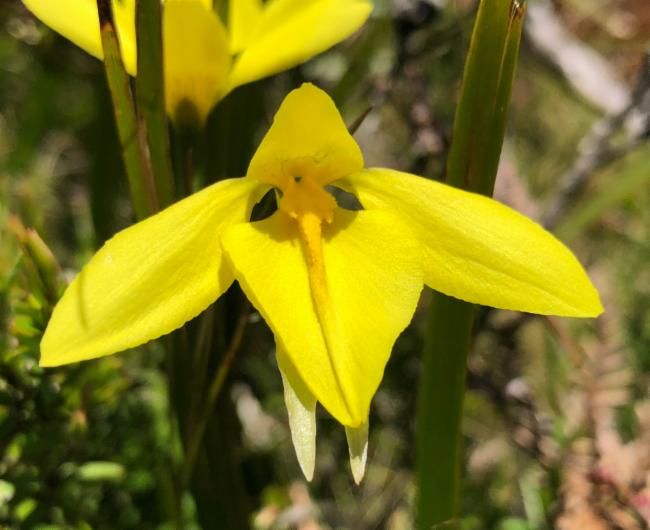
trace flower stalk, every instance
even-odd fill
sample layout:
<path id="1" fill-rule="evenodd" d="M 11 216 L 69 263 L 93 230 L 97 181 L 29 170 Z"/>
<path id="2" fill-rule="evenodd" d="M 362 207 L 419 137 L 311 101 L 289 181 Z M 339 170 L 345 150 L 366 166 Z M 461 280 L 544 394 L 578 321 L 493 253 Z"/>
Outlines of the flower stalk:
<path id="1" fill-rule="evenodd" d="M 133 206 L 138 219 L 143 219 L 160 209 L 146 144 L 146 138 L 137 118 L 129 77 L 124 66 L 110 0 L 97 0 L 101 38 L 106 76 L 113 104 L 114 114 L 130 189 Z"/>
<path id="2" fill-rule="evenodd" d="M 210 383 L 205 401 L 202 406 L 196 422 L 192 425 L 183 461 L 183 466 L 181 474 L 181 483 L 184 490 L 188 485 L 192 475 L 208 422 L 212 415 L 218 399 L 236 355 L 239 350 L 249 318 L 248 308 L 241 315 L 238 321 L 228 348 L 220 360 L 215 374 Z"/>
<path id="3" fill-rule="evenodd" d="M 475 311 L 473 305 L 435 292 L 429 315 L 429 324 L 423 359 L 423 371 L 419 390 L 416 440 L 418 497 L 418 529 L 459 529 L 462 448 L 461 437 L 461 424 L 465 386 L 466 363 Z M 517 59 L 525 9 L 524 0 L 483 0 L 480 4 L 467 57 L 461 93 L 455 121 L 453 140 L 447 166 L 447 184 L 488 196 L 492 195 L 505 130 L 507 113 Z"/>
<path id="4" fill-rule="evenodd" d="M 139 70 L 135 82 L 136 90 L 137 118 L 147 142 L 151 170 L 160 207 L 164 208 L 176 201 L 174 179 L 172 171 L 167 120 L 165 109 L 164 74 L 162 25 L 162 3 L 157 0 L 136 0 L 137 49 Z"/>

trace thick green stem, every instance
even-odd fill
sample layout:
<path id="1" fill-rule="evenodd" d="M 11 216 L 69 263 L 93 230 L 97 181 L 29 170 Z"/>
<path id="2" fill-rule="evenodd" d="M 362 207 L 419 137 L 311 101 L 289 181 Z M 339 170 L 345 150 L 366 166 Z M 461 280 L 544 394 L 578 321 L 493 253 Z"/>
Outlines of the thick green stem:
<path id="1" fill-rule="evenodd" d="M 168 124 L 165 107 L 163 46 L 162 39 L 162 3 L 158 0 L 136 0 L 136 11 L 138 63 L 138 74 L 136 80 L 136 96 L 139 124 L 147 140 L 149 158 L 159 204 L 162 209 L 175 201 L 175 193 L 169 146 Z"/>
<path id="2" fill-rule="evenodd" d="M 195 503 L 197 518 L 203 528 L 247 529 L 250 525 L 251 507 L 241 464 L 241 439 L 240 428 L 234 405 L 227 391 L 227 379 L 243 335 L 246 317 L 236 320 L 244 304 L 240 292 L 234 290 L 223 295 L 212 308 L 184 327 L 188 339 L 186 343 L 178 343 L 170 356 L 171 397 L 179 422 L 184 451 L 178 482 L 179 491 L 190 487 Z M 263 101 L 258 84 L 240 89 L 223 101 L 208 121 L 207 128 L 200 130 L 175 126 L 171 139 L 177 195 L 181 197 L 219 178 L 244 174 L 252 152 L 255 125 L 262 111 L 254 112 Z M 198 175 L 205 175 L 205 181 L 198 182 Z M 195 172 L 195 166 L 204 170 Z"/>
<path id="3" fill-rule="evenodd" d="M 105 70 L 113 104 L 114 114 L 130 189 L 132 202 L 138 219 L 142 219 L 159 210 L 159 203 L 147 150 L 146 138 L 136 116 L 135 107 L 130 84 L 130 80 L 123 63 L 110 0 L 97 0 Z"/>
<path id="4" fill-rule="evenodd" d="M 447 523 L 449 528 L 455 528 L 453 521 L 459 512 L 461 445 L 460 425 L 462 414 L 466 360 L 469 347 L 474 313 L 474 306 L 452 298 L 440 295 L 433 298 L 429 319 L 429 332 L 426 338 L 422 377 L 420 382 L 419 409 L 417 428 L 417 475 L 419 487 L 419 508 L 420 528 L 431 528 L 435 524 Z"/>
<path id="5" fill-rule="evenodd" d="M 208 422 L 212 415 L 219 396 L 236 354 L 239 349 L 244 333 L 248 319 L 248 310 L 241 315 L 229 347 L 220 360 L 217 370 L 210 384 L 204 404 L 201 409 L 196 422 L 192 424 L 183 463 L 183 470 L 181 474 L 181 483 L 185 486 L 189 484 L 194 468 L 200 447 L 202 443 Z"/>
<path id="6" fill-rule="evenodd" d="M 427 340 L 425 346 L 418 404 L 417 433 L 418 528 L 422 530 L 459 528 L 462 444 L 461 439 L 461 426 L 467 357 L 470 344 L 474 306 L 435 292 L 432 302 Z M 454 135 L 447 167 L 447 183 L 462 188 L 487 195 L 492 195 L 504 134 L 506 118 L 520 41 L 524 9 L 523 0 L 481 0 L 466 62 L 462 88 L 454 126 Z"/>
<path id="7" fill-rule="evenodd" d="M 217 334 L 209 347 L 206 370 L 210 376 L 202 379 L 195 374 L 197 347 L 203 341 L 197 340 L 203 326 L 204 314 L 172 334 L 169 363 L 170 392 L 173 409 L 177 417 L 183 448 L 183 458 L 177 479 L 176 490 L 178 499 L 190 488 L 196 505 L 197 517 L 203 528 L 226 528 L 235 530 L 248 528 L 250 509 L 237 450 L 240 438 L 237 421 L 230 396 L 224 390 L 228 374 L 244 333 L 246 319 L 242 316 L 234 330 L 213 321 L 218 319 L 209 318 L 212 325 L 217 325 Z M 230 336 L 230 345 L 222 345 L 218 337 Z M 196 403 L 196 386 L 200 383 L 200 403 Z M 208 311 L 218 314 L 221 307 L 217 306 Z"/>

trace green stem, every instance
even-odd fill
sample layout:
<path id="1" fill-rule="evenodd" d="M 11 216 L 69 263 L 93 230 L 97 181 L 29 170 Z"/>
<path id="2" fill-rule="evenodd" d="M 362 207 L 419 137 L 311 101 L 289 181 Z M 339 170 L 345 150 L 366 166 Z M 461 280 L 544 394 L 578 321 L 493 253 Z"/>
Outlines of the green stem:
<path id="1" fill-rule="evenodd" d="M 195 173 L 195 159 L 197 152 L 197 146 L 199 138 L 199 131 L 191 128 L 183 127 L 175 127 L 173 131 L 173 147 L 174 155 L 173 159 L 176 179 L 176 189 L 179 197 L 185 197 L 190 195 L 194 191 Z"/>
<path id="2" fill-rule="evenodd" d="M 204 389 L 206 388 L 209 369 L 210 354 L 213 350 L 213 337 L 215 325 L 215 307 L 213 304 L 198 317 L 198 322 L 193 349 L 192 366 L 191 370 L 193 381 L 193 388 L 191 388 L 189 418 L 188 425 L 193 425 L 195 422 L 195 416 L 200 411 L 204 396 Z"/>
<path id="3" fill-rule="evenodd" d="M 460 425 L 462 414 L 466 361 L 469 348 L 474 312 L 474 306 L 440 294 L 433 298 L 429 318 L 429 331 L 426 337 L 425 350 L 418 402 L 419 410 L 417 428 L 417 475 L 420 501 L 418 515 L 421 521 L 419 528 L 430 528 L 435 524 L 445 523 L 453 529 L 453 521 L 459 512 L 461 457 L 462 450 Z"/>
<path id="4" fill-rule="evenodd" d="M 159 210 L 159 203 L 147 151 L 146 138 L 136 116 L 135 107 L 131 90 L 130 80 L 123 63 L 110 0 L 97 0 L 105 70 L 113 105 L 114 114 L 130 189 L 132 202 L 138 219 L 142 219 Z"/>
<path id="5" fill-rule="evenodd" d="M 158 0 L 137 0 L 136 5 L 137 46 L 138 54 L 138 74 L 136 80 L 136 98 L 139 123 L 148 141 L 150 162 L 158 199 L 161 207 L 169 206 L 175 199 L 175 193 L 169 145 L 169 132 L 165 106 L 163 49 L 162 34 L 162 3 Z"/>
<path id="6" fill-rule="evenodd" d="M 430 313 L 428 333 L 423 354 L 423 369 L 419 392 L 416 441 L 418 496 L 418 514 L 417 529 L 459 529 L 462 448 L 461 425 L 465 384 L 466 361 L 470 345 L 475 306 L 434 292 Z M 455 121 L 453 140 L 447 166 L 447 183 L 462 188 L 487 195 L 492 195 L 505 129 L 506 119 L 518 53 L 525 7 L 523 0 L 481 0 L 466 62 L 461 93 Z"/>
<path id="7" fill-rule="evenodd" d="M 184 489 L 188 486 L 193 473 L 194 467 L 208 422 L 211 416 L 220 393 L 241 343 L 249 317 L 247 309 L 241 315 L 233 334 L 229 347 L 221 359 L 214 377 L 208 391 L 205 403 L 195 425 L 191 426 L 181 474 L 181 483 Z"/>
<path id="8" fill-rule="evenodd" d="M 170 407 L 169 412 L 169 420 L 171 425 L 176 425 L 178 438 L 173 441 L 179 441 L 182 448 L 187 432 L 189 405 L 188 394 L 186 390 L 187 372 L 187 364 L 183 362 L 182 354 L 189 352 L 189 344 L 187 328 L 183 326 L 165 338 L 164 343 L 166 354 L 166 364 Z M 173 512 L 176 527 L 182 530 L 184 523 L 182 513 L 182 502 L 186 489 L 181 483 L 178 472 L 183 462 L 174 466 L 174 474 L 172 485 L 174 508 Z"/>

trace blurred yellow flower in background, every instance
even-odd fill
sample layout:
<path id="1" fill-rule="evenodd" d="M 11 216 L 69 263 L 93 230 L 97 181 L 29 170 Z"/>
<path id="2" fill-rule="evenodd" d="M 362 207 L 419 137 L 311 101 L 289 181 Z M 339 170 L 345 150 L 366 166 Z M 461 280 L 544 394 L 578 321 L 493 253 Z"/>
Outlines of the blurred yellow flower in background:
<path id="1" fill-rule="evenodd" d="M 365 169 L 362 154 L 328 94 L 308 83 L 286 97 L 252 160 L 246 177 L 221 181 L 116 235 L 97 253 L 74 280 L 55 309 L 41 344 L 41 366 L 54 366 L 110 354 L 145 343 L 177 328 L 212 304 L 236 279 L 274 333 L 294 444 L 303 473 L 310 480 L 314 471 L 317 400 L 346 428 L 353 475 L 359 483 L 365 470 L 369 408 L 395 341 L 412 319 L 423 285 L 473 303 L 529 312 L 579 317 L 597 316 L 602 310 L 598 294 L 575 256 L 557 239 L 534 222 L 494 200 L 409 174 L 387 169 Z M 253 205 L 269 190 L 275 190 L 279 208 L 266 220 L 249 222 Z M 357 196 L 363 209 L 350 211 L 337 204 L 335 187 Z"/>
<path id="2" fill-rule="evenodd" d="M 363 25 L 372 10 L 372 4 L 367 0 L 271 0 L 264 3 L 260 0 L 234 0 L 229 2 L 227 25 L 213 9 L 211 0 L 165 0 L 163 22 L 164 69 L 167 111 L 172 120 L 203 122 L 216 103 L 237 87 L 293 67 L 306 61 L 342 41 Z M 103 56 L 96 0 L 22 0 L 28 9 L 47 25 L 95 57 Z M 135 0 L 113 0 L 114 15 L 125 67 L 130 74 L 137 75 L 135 19 Z"/>

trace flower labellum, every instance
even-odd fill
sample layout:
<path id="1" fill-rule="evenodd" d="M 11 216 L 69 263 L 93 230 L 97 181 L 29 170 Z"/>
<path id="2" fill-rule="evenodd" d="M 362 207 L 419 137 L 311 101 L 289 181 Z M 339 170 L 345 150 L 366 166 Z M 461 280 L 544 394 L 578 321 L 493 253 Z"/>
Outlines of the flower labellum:
<path id="1" fill-rule="evenodd" d="M 535 222 L 492 199 L 396 170 L 364 167 L 362 154 L 328 95 L 309 83 L 287 95 L 251 162 L 246 177 L 221 181 L 122 231 L 102 247 L 71 284 L 54 311 L 41 345 L 41 366 L 54 366 L 110 354 L 145 343 L 180 327 L 219 297 L 235 279 L 274 333 L 294 446 L 303 472 L 311 480 L 315 461 L 317 401 L 346 428 L 354 481 L 362 480 L 366 462 L 369 408 L 396 339 L 412 319 L 423 285 L 468 302 L 541 314 L 593 318 L 603 310 L 596 290 L 572 252 Z M 271 188 L 279 195 L 278 210 L 266 220 L 249 222 L 253 205 Z M 329 191 L 335 186 L 354 194 L 363 206 L 359 211 L 344 210 Z"/>
<path id="2" fill-rule="evenodd" d="M 227 26 L 213 9 L 211 0 L 164 0 L 163 35 L 164 71 L 167 112 L 177 125 L 202 125 L 214 105 L 235 88 L 297 66 L 345 39 L 364 24 L 372 9 L 372 2 L 366 0 L 230 0 Z M 44 23 L 95 57 L 103 57 L 96 0 L 23 0 L 26 7 Z M 134 76 L 137 70 L 137 58 L 135 24 L 135 0 L 113 0 L 112 4 L 125 68 Z"/>

